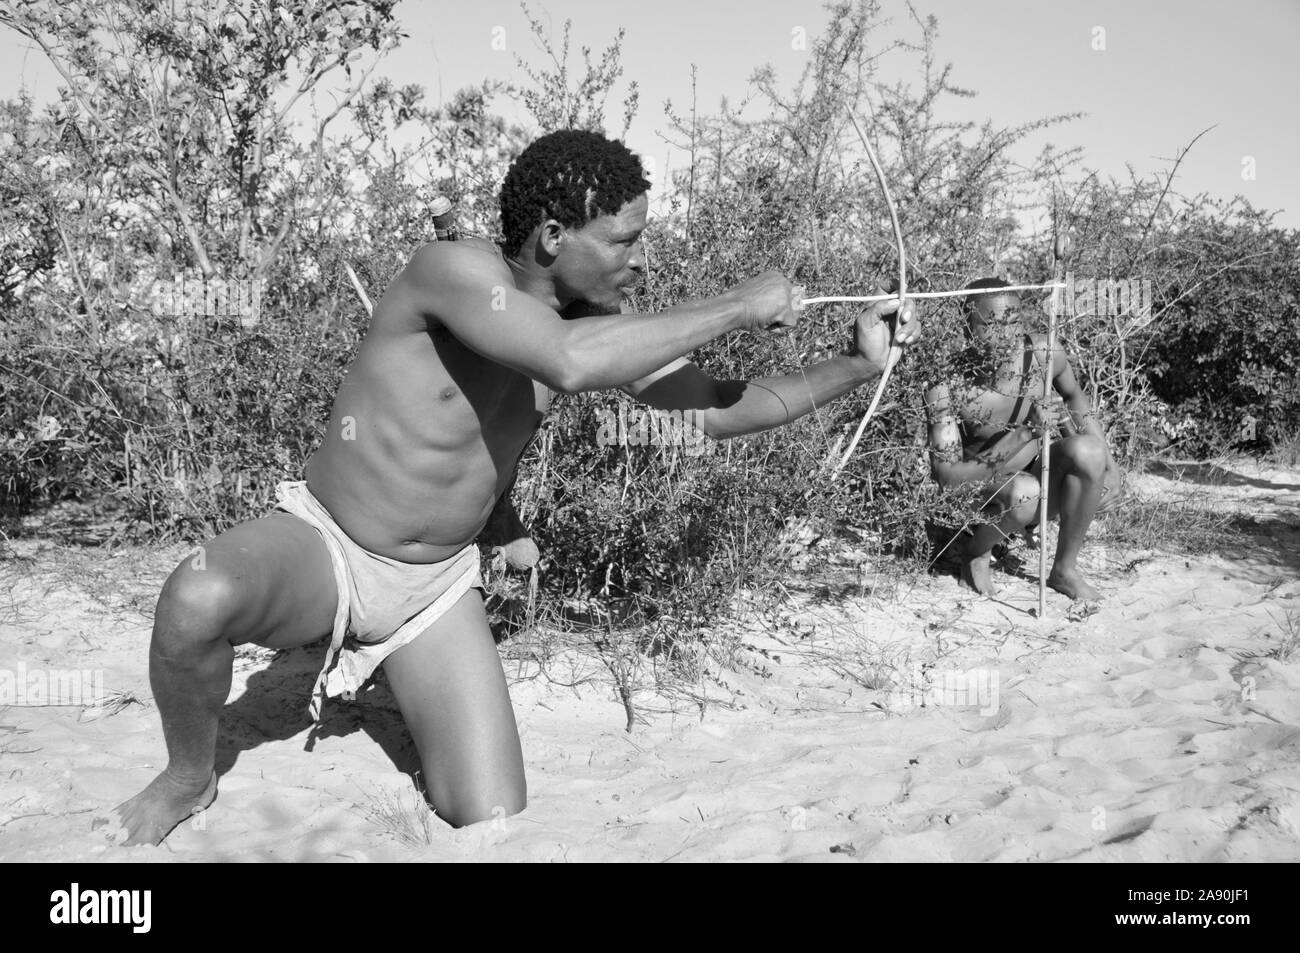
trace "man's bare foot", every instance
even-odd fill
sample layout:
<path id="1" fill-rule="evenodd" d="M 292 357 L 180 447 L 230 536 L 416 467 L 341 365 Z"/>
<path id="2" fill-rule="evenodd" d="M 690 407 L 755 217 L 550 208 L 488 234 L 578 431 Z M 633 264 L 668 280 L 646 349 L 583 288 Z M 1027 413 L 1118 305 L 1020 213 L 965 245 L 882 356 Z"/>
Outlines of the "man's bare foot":
<path id="1" fill-rule="evenodd" d="M 1086 581 L 1077 569 L 1064 570 L 1054 567 L 1047 579 L 1047 585 L 1053 589 L 1066 595 L 1073 600 L 1096 601 L 1101 599 L 1101 593 Z"/>
<path id="2" fill-rule="evenodd" d="M 962 581 L 976 591 L 987 596 L 995 596 L 999 590 L 992 580 L 991 561 L 991 553 L 987 552 L 974 557 L 969 557 L 963 554 L 961 561 Z"/>
<path id="3" fill-rule="evenodd" d="M 217 785 L 215 772 L 205 783 L 191 784 L 174 779 L 164 770 L 143 791 L 114 809 L 127 835 L 120 843 L 124 846 L 143 844 L 157 845 L 179 824 L 199 811 L 207 808 L 215 800 Z"/>

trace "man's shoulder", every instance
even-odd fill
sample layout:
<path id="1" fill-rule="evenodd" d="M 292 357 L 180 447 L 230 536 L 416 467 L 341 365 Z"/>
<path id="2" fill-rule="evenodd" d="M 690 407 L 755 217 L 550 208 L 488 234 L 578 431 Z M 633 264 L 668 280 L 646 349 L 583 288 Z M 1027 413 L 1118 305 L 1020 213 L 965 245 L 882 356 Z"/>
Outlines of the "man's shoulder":
<path id="1" fill-rule="evenodd" d="M 406 269 L 415 279 L 444 277 L 451 272 L 465 280 L 473 281 L 477 277 L 498 279 L 502 274 L 511 275 L 499 248 L 487 240 L 476 238 L 467 238 L 457 241 L 434 241 L 423 244 L 414 251 L 408 261 Z"/>
<path id="2" fill-rule="evenodd" d="M 494 245 L 480 239 L 428 242 L 415 249 L 384 295 L 385 307 L 376 311 L 375 327 L 386 325 L 396 329 L 424 331 L 431 319 L 442 325 L 447 314 L 455 312 L 458 301 L 478 290 L 513 284 L 513 275 Z"/>
<path id="3" fill-rule="evenodd" d="M 456 245 L 467 248 L 473 248 L 486 252 L 504 264 L 504 257 L 501 247 L 488 239 L 472 236 L 462 238 L 456 242 L 434 242 L 428 244 Z"/>

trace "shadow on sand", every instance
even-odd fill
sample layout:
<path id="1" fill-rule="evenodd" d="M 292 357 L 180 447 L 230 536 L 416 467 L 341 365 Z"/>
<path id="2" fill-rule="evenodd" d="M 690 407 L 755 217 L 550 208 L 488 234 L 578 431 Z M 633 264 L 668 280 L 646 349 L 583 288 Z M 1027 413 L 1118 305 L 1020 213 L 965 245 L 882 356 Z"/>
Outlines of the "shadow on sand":
<path id="1" fill-rule="evenodd" d="M 1212 462 L 1168 462 L 1156 461 L 1149 465 L 1148 472 L 1194 483 L 1211 486 L 1248 486 L 1259 489 L 1285 491 L 1300 491 L 1300 483 L 1280 483 L 1244 476 Z"/>
<path id="2" fill-rule="evenodd" d="M 1300 520 L 1274 516 L 1263 519 L 1237 513 L 1231 519 L 1228 527 L 1236 533 L 1236 537 L 1222 546 L 1219 551 L 1227 558 L 1263 562 L 1275 565 L 1295 575 L 1300 577 Z"/>
<path id="3" fill-rule="evenodd" d="M 310 726 L 308 704 L 313 686 L 323 660 L 326 643 L 322 641 L 306 646 L 278 651 L 266 667 L 249 675 L 245 692 L 223 708 L 217 744 L 216 769 L 219 777 L 231 770 L 242 753 L 268 742 L 288 740 Z M 419 789 L 419 757 L 381 669 L 355 702 L 326 699 L 320 724 L 309 734 L 305 750 L 310 752 L 318 739 L 347 735 L 362 730 L 382 749 L 398 771 L 411 777 Z"/>

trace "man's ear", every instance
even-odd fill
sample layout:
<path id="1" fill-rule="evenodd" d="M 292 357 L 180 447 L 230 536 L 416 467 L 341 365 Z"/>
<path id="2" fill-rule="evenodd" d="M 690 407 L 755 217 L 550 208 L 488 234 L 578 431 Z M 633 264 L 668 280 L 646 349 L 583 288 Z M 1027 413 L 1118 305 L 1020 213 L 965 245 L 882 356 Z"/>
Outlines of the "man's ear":
<path id="1" fill-rule="evenodd" d="M 554 219 L 549 219 L 541 225 L 538 241 L 538 245 L 548 256 L 553 257 L 558 256 L 567 229 Z"/>

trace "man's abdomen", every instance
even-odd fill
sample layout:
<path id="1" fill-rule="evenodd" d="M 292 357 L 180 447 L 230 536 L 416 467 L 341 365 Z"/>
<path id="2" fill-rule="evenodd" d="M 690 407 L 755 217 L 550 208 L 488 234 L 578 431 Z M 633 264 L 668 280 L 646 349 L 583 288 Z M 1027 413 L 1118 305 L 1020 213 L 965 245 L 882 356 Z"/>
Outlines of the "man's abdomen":
<path id="1" fill-rule="evenodd" d="M 306 465 L 307 486 L 329 512 L 339 527 L 357 544 L 374 553 L 410 563 L 434 563 L 453 556 L 477 535 L 492 509 L 496 480 L 489 466 L 487 473 L 453 472 L 451 467 L 423 468 L 393 460 L 386 465 L 328 445 L 321 448 Z"/>
<path id="2" fill-rule="evenodd" d="M 500 481 L 497 466 L 470 407 L 428 407 L 416 397 L 402 405 L 384 385 L 350 374 L 336 401 L 324 442 L 305 467 L 308 487 L 347 535 L 369 551 L 414 564 L 436 562 L 453 556 L 477 535 L 492 509 Z"/>

